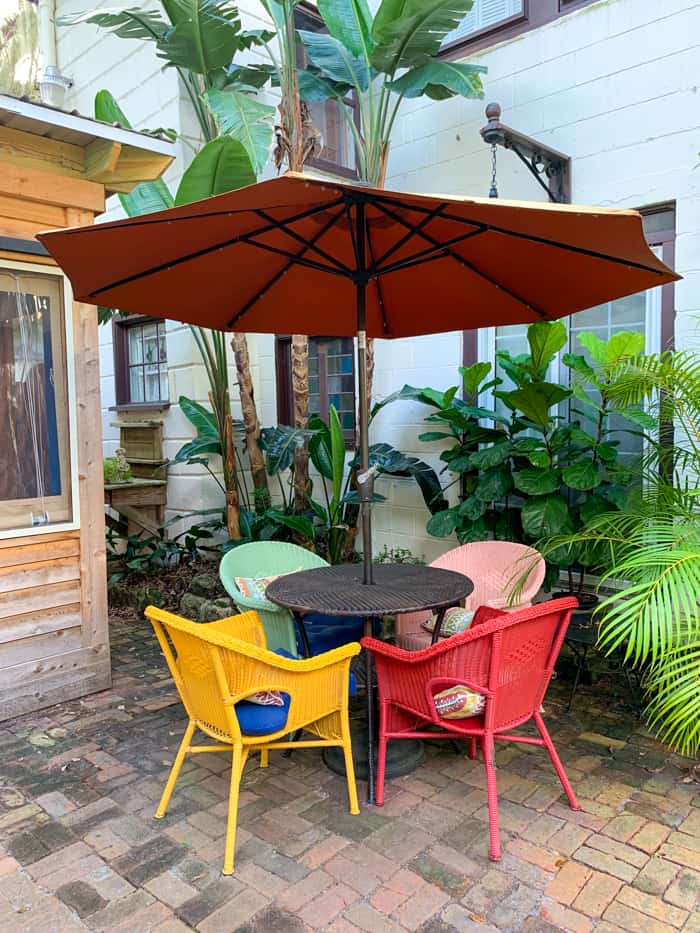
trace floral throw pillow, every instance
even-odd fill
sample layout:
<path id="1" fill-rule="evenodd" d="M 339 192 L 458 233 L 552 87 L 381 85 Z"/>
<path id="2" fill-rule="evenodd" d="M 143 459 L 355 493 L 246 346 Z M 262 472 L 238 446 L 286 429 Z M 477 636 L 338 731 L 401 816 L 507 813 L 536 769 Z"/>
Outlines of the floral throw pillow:
<path id="1" fill-rule="evenodd" d="M 441 637 L 448 637 L 464 631 L 468 629 L 472 622 L 475 612 L 471 610 L 468 610 L 458 607 L 447 610 L 440 631 Z M 433 616 L 430 620 L 422 624 L 423 629 L 431 633 L 435 630 L 436 616 Z"/>
<path id="2" fill-rule="evenodd" d="M 257 705 L 266 706 L 273 706 L 280 707 L 284 706 L 284 700 L 280 691 L 275 690 L 259 691 L 245 698 L 249 702 Z"/>
<path id="3" fill-rule="evenodd" d="M 277 578 L 277 574 L 273 576 L 255 578 L 235 577 L 234 580 L 236 586 L 244 597 L 252 598 L 256 599 L 265 598 L 265 592 L 268 585 Z"/>
<path id="4" fill-rule="evenodd" d="M 485 697 L 481 694 L 472 690 L 464 685 L 456 685 L 440 691 L 433 696 L 435 707 L 439 717 L 445 719 L 461 719 L 476 716 L 483 712 L 485 708 Z"/>

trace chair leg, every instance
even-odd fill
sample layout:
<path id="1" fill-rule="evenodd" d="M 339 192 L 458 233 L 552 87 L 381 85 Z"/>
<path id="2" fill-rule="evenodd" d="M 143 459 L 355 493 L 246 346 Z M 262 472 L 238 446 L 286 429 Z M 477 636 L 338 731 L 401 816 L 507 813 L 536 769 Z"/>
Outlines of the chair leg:
<path id="1" fill-rule="evenodd" d="M 242 772 L 247 758 L 248 750 L 244 751 L 240 745 L 234 745 L 233 749 L 227 827 L 225 841 L 225 847 L 223 875 L 233 875 L 234 867 L 234 857 L 237 823 L 239 791 Z"/>
<path id="2" fill-rule="evenodd" d="M 269 749 L 265 748 L 262 748 L 260 754 L 260 768 L 268 768 L 269 764 Z"/>
<path id="3" fill-rule="evenodd" d="M 557 753 L 554 745 L 540 713 L 536 712 L 534 715 L 535 723 L 542 738 L 549 754 L 553 765 L 568 799 L 570 805 L 573 810 L 579 810 L 580 808 L 578 801 Z"/>
<path id="4" fill-rule="evenodd" d="M 187 727 L 179 748 L 154 817 L 161 820 L 165 815 L 178 777 L 190 745 L 191 740 L 196 728 L 194 721 L 190 720 Z"/>
<path id="5" fill-rule="evenodd" d="M 468 757 L 473 760 L 478 758 L 476 737 L 472 736 L 469 740 L 469 746 Z"/>
<path id="6" fill-rule="evenodd" d="M 489 854 L 490 860 L 499 861 L 501 857 L 500 846 L 499 817 L 496 772 L 494 764 L 494 741 L 492 736 L 486 735 L 481 738 L 481 745 L 486 771 L 489 824 L 490 847 Z"/>
<path id="7" fill-rule="evenodd" d="M 356 784 L 352 751 L 352 745 L 349 727 L 342 729 L 343 743 L 343 748 L 350 813 L 357 816 L 360 812 Z"/>
<path id="8" fill-rule="evenodd" d="M 387 745 L 386 733 L 387 719 L 387 711 L 386 704 L 381 703 L 379 714 L 379 732 L 377 754 L 376 795 L 375 802 L 377 806 L 382 806 L 384 802 L 385 776 Z"/>

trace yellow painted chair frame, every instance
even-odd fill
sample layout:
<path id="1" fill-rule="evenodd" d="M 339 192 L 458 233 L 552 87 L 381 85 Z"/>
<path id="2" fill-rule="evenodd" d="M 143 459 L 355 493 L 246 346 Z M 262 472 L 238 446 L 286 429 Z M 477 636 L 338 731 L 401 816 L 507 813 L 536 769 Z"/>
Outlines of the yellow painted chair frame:
<path id="1" fill-rule="evenodd" d="M 360 650 L 359 643 L 351 643 L 309 659 L 288 659 L 266 650 L 265 632 L 256 612 L 252 611 L 210 623 L 196 623 L 149 605 L 145 612 L 154 628 L 189 721 L 155 815 L 159 819 L 164 817 L 181 768 L 187 755 L 212 752 L 230 752 L 232 764 L 223 874 L 233 874 L 239 788 L 243 770 L 250 750 L 260 750 L 260 767 L 268 767 L 269 750 L 292 748 L 296 749 L 336 746 L 344 750 L 350 813 L 357 815 L 359 811 L 353 764 L 348 710 L 350 661 Z M 288 717 L 283 730 L 263 736 L 246 735 L 241 732 L 234 705 L 258 691 L 279 690 L 291 696 Z M 192 738 L 197 729 L 215 740 L 216 744 L 192 745 Z M 288 736 L 300 729 L 319 738 L 290 742 Z"/>

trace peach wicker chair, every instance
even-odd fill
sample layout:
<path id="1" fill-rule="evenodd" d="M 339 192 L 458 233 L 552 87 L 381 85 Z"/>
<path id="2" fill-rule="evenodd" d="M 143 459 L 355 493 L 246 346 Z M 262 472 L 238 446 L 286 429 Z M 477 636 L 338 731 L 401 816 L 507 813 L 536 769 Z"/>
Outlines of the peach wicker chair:
<path id="1" fill-rule="evenodd" d="M 299 660 L 266 650 L 265 631 L 255 610 L 219 621 L 198 624 L 150 605 L 144 612 L 152 624 L 189 720 L 155 815 L 163 819 L 184 760 L 188 754 L 223 752 L 230 755 L 232 764 L 223 874 L 233 874 L 239 786 L 249 752 L 260 751 L 260 767 L 268 767 L 269 750 L 337 746 L 343 748 L 350 813 L 358 815 L 359 809 L 354 775 L 348 712 L 348 689 L 350 661 L 361 649 L 355 642 L 309 659 Z M 259 692 L 275 690 L 286 696 L 284 707 L 252 704 L 247 698 Z M 284 737 L 302 729 L 310 734 L 310 738 L 292 743 Z M 207 744 L 192 744 L 197 729 L 213 741 Z"/>
<path id="2" fill-rule="evenodd" d="M 545 562 L 537 551 L 525 545 L 503 541 L 480 541 L 463 545 L 447 552 L 432 562 L 431 566 L 460 572 L 470 577 L 475 587 L 465 602 L 465 608 L 475 610 L 482 605 L 508 610 L 524 608 L 531 605 L 542 585 L 545 573 Z M 431 612 L 424 611 L 396 616 L 396 644 L 406 650 L 421 650 L 431 644 L 431 634 L 421 626 L 433 616 Z M 523 585 L 523 577 L 527 572 L 527 576 Z"/>

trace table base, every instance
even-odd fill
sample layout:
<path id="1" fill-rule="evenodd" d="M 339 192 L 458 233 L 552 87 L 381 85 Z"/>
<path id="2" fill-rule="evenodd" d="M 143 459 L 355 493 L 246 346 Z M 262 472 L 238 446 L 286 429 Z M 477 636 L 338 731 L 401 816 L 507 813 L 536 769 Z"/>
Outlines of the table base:
<path id="1" fill-rule="evenodd" d="M 387 747 L 386 778 L 388 779 L 411 773 L 422 763 L 425 753 L 423 741 L 405 739 L 400 741 L 389 741 Z M 368 735 L 366 723 L 353 724 L 352 729 L 353 761 L 356 779 L 365 781 L 368 777 Z M 345 776 L 344 758 L 342 749 L 335 747 L 324 748 L 322 757 L 325 764 L 334 773 Z"/>

